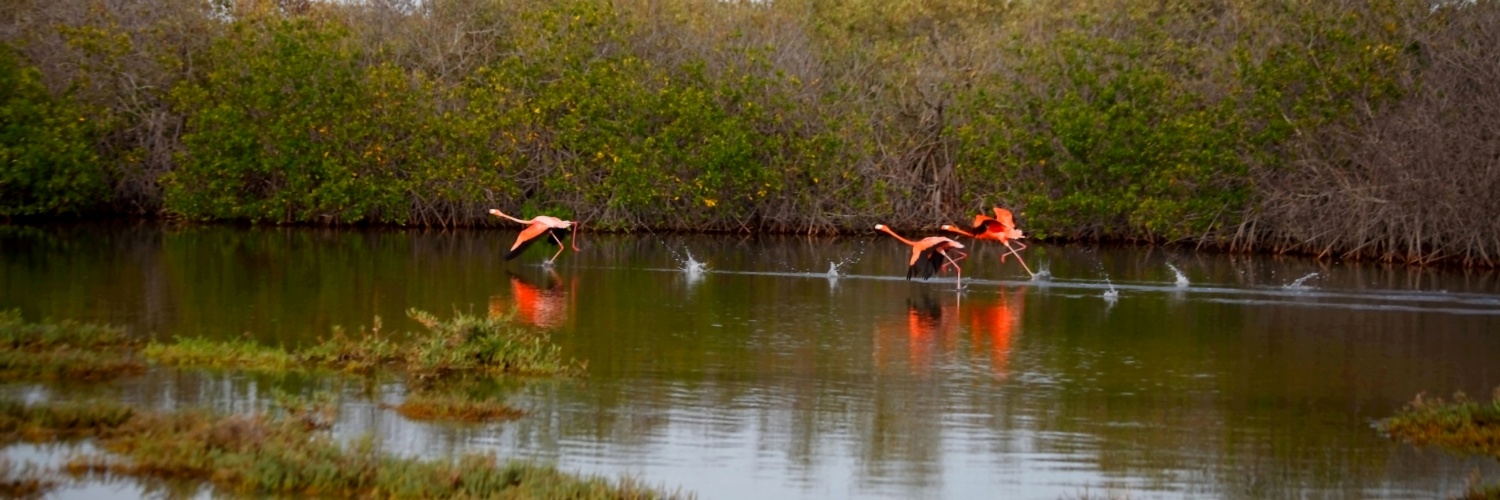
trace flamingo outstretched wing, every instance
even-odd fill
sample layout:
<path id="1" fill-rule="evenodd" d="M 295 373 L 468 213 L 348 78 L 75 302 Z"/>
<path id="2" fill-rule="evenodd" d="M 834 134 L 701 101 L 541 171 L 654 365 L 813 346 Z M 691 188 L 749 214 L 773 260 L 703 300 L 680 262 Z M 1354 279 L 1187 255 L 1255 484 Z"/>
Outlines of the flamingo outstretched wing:
<path id="1" fill-rule="evenodd" d="M 510 260 L 522 254 L 532 244 L 541 239 L 548 239 L 544 236 L 551 228 L 544 224 L 540 223 L 533 223 L 522 231 L 513 245 L 505 257 L 506 260 Z"/>

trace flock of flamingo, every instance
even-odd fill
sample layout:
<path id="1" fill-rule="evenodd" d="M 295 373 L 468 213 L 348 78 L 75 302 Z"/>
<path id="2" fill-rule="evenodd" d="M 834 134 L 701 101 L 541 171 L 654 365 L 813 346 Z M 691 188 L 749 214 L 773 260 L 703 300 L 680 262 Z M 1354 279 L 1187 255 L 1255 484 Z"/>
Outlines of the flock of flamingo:
<path id="1" fill-rule="evenodd" d="M 962 289 L 961 276 L 962 271 L 957 261 L 967 258 L 967 254 L 961 251 L 965 246 L 957 241 L 944 236 L 931 236 L 915 241 L 904 238 L 883 224 L 875 224 L 874 229 L 888 234 L 912 248 L 908 264 L 906 279 L 918 276 L 925 280 L 938 273 L 946 271 L 951 264 L 956 274 L 957 287 Z M 1027 247 L 1018 240 L 1025 237 L 1023 232 L 1016 227 L 1012 213 L 1004 208 L 993 207 L 994 218 L 982 213 L 976 215 L 971 226 L 966 229 L 951 225 L 942 225 L 939 229 L 978 240 L 991 240 L 999 242 L 1007 247 L 1009 255 L 1014 255 L 1029 275 L 1035 276 L 1017 252 Z M 526 225 L 505 256 L 506 261 L 515 258 L 537 241 L 548 241 L 560 247 L 544 264 L 550 266 L 564 249 L 562 235 L 571 232 L 577 222 L 564 220 L 556 217 L 542 215 L 525 220 L 510 216 L 497 209 L 489 209 L 490 214 Z M 575 232 L 570 246 L 577 252 Z M 1000 259 L 1004 263 L 1007 254 L 1002 252 Z M 1017 247 L 1010 244 L 1014 239 Z"/>

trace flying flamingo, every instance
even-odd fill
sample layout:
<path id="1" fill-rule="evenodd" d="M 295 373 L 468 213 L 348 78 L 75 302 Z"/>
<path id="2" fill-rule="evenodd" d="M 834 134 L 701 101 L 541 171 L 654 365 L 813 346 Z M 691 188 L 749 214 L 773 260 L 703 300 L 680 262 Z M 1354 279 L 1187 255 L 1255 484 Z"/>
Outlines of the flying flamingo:
<path id="1" fill-rule="evenodd" d="M 946 268 L 947 264 L 952 264 L 956 270 L 958 282 L 957 287 L 961 289 L 961 269 L 956 262 L 968 256 L 964 253 L 956 250 L 965 247 L 961 244 L 947 237 L 937 236 L 928 237 L 915 242 L 902 237 L 883 224 L 875 224 L 874 229 L 889 234 L 904 243 L 912 247 L 912 252 L 906 277 L 909 281 L 914 275 L 920 274 L 924 280 L 929 278 L 938 271 Z M 960 256 L 956 260 L 948 255 L 950 249 Z"/>
<path id="2" fill-rule="evenodd" d="M 940 229 L 971 237 L 975 239 L 985 239 L 998 241 L 1003 244 L 1009 249 L 1009 253 L 1015 255 L 1029 275 L 1036 277 L 1017 252 L 1028 247 L 1018 240 L 1025 237 L 1024 233 L 1016 228 L 1011 211 L 997 207 L 992 207 L 996 217 L 990 217 L 982 213 L 975 216 L 972 229 L 967 231 L 952 225 L 942 225 Z M 1021 248 L 1016 248 L 1011 245 L 1013 239 L 1016 244 Z M 1006 254 L 1002 253 L 1000 261 L 1004 262 Z"/>
<path id="3" fill-rule="evenodd" d="M 550 266 L 557 257 L 564 249 L 562 242 L 557 233 L 571 231 L 571 227 L 578 223 L 574 221 L 568 221 L 549 216 L 536 216 L 529 220 L 523 220 L 507 215 L 496 209 L 489 209 L 490 214 L 516 222 L 529 225 L 521 233 L 505 257 L 506 260 L 511 260 L 522 253 L 533 243 L 542 238 L 544 234 L 559 246 L 558 251 L 543 264 Z M 572 240 L 572 248 L 576 253 L 576 232 Z"/>

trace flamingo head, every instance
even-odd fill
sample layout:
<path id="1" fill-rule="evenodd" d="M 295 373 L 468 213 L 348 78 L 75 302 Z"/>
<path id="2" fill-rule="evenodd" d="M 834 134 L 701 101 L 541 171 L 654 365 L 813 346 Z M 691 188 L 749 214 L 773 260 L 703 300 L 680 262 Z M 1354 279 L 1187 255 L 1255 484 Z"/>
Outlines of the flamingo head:
<path id="1" fill-rule="evenodd" d="M 883 224 L 876 224 L 874 227 L 875 230 L 880 231 L 888 230 L 888 227 Z"/>
<path id="2" fill-rule="evenodd" d="M 497 209 L 492 209 L 488 210 L 489 214 L 497 216 L 501 216 L 503 214 Z"/>

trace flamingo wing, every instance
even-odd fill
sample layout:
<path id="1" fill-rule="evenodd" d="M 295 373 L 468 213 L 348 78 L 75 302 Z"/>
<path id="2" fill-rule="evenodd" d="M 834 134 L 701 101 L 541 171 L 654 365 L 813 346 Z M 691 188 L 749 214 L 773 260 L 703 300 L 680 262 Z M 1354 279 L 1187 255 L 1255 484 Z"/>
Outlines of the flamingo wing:
<path id="1" fill-rule="evenodd" d="M 981 213 L 976 215 L 973 220 L 972 226 L 975 230 L 977 233 L 982 226 L 989 221 L 993 221 L 996 220 L 986 215 Z"/>
<path id="2" fill-rule="evenodd" d="M 540 239 L 551 229 L 544 223 L 534 222 L 522 231 L 505 257 L 506 260 L 511 260 L 523 253 L 533 243 Z"/>
<path id="3" fill-rule="evenodd" d="M 920 250 L 918 255 L 908 269 L 907 276 L 908 280 L 915 276 L 919 276 L 924 280 L 928 279 L 935 274 L 945 265 L 945 258 L 937 246 L 931 246 L 925 249 Z"/>
<path id="4" fill-rule="evenodd" d="M 1016 227 L 1014 221 L 1012 213 L 1006 209 L 998 207 L 992 207 L 995 214 L 995 220 L 1004 226 L 1008 229 L 1013 229 Z"/>

